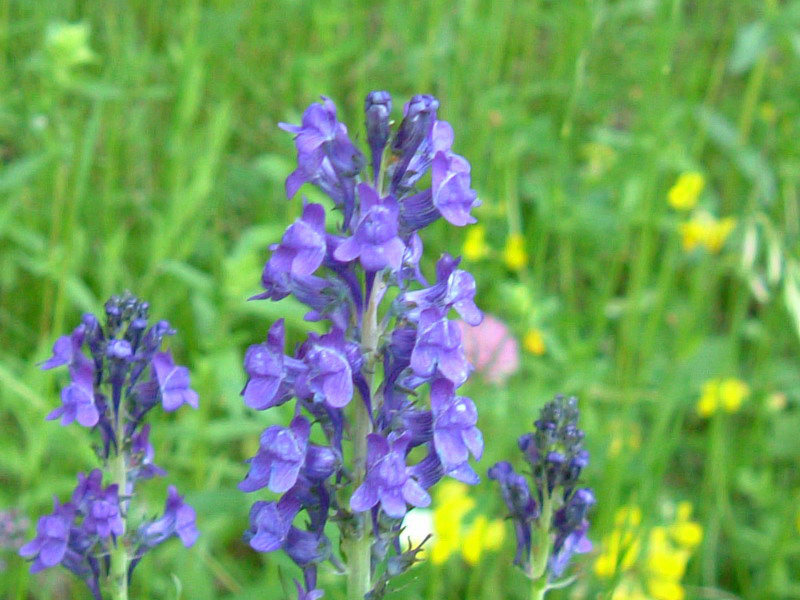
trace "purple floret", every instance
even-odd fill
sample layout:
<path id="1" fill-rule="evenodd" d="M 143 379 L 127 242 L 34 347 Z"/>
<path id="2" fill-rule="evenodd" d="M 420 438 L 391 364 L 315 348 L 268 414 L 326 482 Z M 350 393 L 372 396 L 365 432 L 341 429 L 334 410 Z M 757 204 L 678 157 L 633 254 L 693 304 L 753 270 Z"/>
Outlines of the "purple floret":
<path id="1" fill-rule="evenodd" d="M 453 383 L 445 379 L 438 379 L 431 384 L 431 404 L 433 416 L 433 439 L 435 448 L 446 472 L 468 483 L 477 483 L 477 476 L 467 462 L 471 453 L 477 461 L 481 458 L 483 450 L 483 437 L 477 426 L 477 411 L 471 399 L 455 395 Z"/>
<path id="2" fill-rule="evenodd" d="M 246 352 L 244 365 L 249 378 L 242 394 L 247 405 L 258 410 L 263 410 L 281 403 L 285 396 L 280 389 L 285 377 L 284 364 L 285 330 L 283 318 L 274 323 L 270 329 L 265 343 L 251 345 Z"/>
<path id="3" fill-rule="evenodd" d="M 426 378 L 434 376 L 437 372 L 458 387 L 465 382 L 468 377 L 470 369 L 461 342 L 461 335 L 460 330 L 456 322 L 448 320 L 442 310 L 437 308 L 427 308 L 420 313 L 417 335 L 415 345 L 411 355 L 411 367 L 415 375 Z"/>
<path id="4" fill-rule="evenodd" d="M 277 272 L 285 272 L 295 276 L 304 276 L 313 274 L 324 260 L 326 251 L 325 226 L 325 212 L 323 206 L 319 204 L 305 204 L 301 218 L 287 228 L 280 243 L 273 247 L 273 254 L 269 261 L 272 268 Z"/>
<path id="5" fill-rule="evenodd" d="M 277 493 L 283 493 L 293 487 L 305 462 L 311 425 L 304 417 L 298 416 L 292 422 L 289 428 L 278 426 L 270 426 L 261 434 L 259 451 L 250 461 L 250 469 L 245 479 L 238 486 L 241 491 L 250 492 L 266 487 Z"/>
<path id="6" fill-rule="evenodd" d="M 162 403 L 165 411 L 169 412 L 174 411 L 186 404 L 198 409 L 198 394 L 190 388 L 188 368 L 175 365 L 170 352 L 158 352 L 153 358 L 152 363 L 161 394 Z"/>
<path id="7" fill-rule="evenodd" d="M 405 462 L 405 454 L 409 440 L 405 438 L 400 438 L 390 443 L 387 439 L 378 434 L 370 434 L 367 438 L 366 479 L 354 492 L 350 502 L 351 509 L 357 512 L 367 511 L 380 502 L 381 507 L 386 514 L 393 518 L 401 518 L 406 514 L 407 504 L 418 507 L 424 507 L 430 504 L 431 498 L 418 482 L 410 476 L 411 472 Z"/>
<path id="8" fill-rule="evenodd" d="M 352 261 L 358 258 L 366 271 L 371 272 L 379 271 L 387 267 L 397 271 L 401 266 L 405 249 L 405 245 L 398 235 L 398 225 L 399 209 L 393 196 L 380 197 L 374 188 L 362 182 L 357 187 L 361 203 L 361 215 L 354 234 L 339 245 L 334 252 L 334 259 L 341 261 Z"/>
<path id="9" fill-rule="evenodd" d="M 57 498 L 54 498 L 54 510 L 52 514 L 40 518 L 37 525 L 37 533 L 35 538 L 20 548 L 19 554 L 26 558 L 34 557 L 30 570 L 33 573 L 55 566 L 63 560 L 67 549 L 72 522 L 75 516 L 75 508 L 69 503 L 60 506 Z"/>
<path id="10" fill-rule="evenodd" d="M 72 383 L 61 390 L 62 405 L 47 415 L 48 421 L 61 417 L 61 425 L 67 425 L 77 420 L 80 425 L 87 427 L 94 427 L 98 423 L 100 416 L 95 400 L 94 391 L 94 370 L 91 362 L 85 359 L 70 367 L 70 372 L 72 379 Z"/>

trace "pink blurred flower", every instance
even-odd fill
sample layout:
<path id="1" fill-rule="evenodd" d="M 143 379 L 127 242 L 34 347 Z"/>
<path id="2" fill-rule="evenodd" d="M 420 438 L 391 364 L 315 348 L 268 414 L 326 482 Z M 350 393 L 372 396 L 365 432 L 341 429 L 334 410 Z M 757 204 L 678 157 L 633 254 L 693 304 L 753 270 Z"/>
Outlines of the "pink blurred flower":
<path id="1" fill-rule="evenodd" d="M 497 318 L 485 313 L 483 320 L 479 325 L 473 327 L 463 321 L 457 321 L 462 333 L 463 346 L 467 358 L 484 380 L 498 385 L 503 383 L 519 369 L 519 345 L 507 326 Z"/>

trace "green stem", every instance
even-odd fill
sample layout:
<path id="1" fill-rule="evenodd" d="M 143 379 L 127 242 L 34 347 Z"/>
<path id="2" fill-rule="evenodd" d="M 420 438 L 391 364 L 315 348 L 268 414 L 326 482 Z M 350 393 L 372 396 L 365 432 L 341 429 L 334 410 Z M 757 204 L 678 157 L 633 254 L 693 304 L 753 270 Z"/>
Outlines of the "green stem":
<path id="1" fill-rule="evenodd" d="M 128 563 L 127 549 L 124 542 L 127 512 L 126 504 L 123 500 L 127 492 L 127 468 L 123 444 L 124 429 L 122 425 L 122 421 L 117 414 L 115 432 L 115 437 L 117 441 L 117 451 L 115 456 L 111 459 L 110 466 L 112 484 L 118 484 L 119 505 L 123 520 L 123 534 L 117 537 L 115 546 L 111 548 L 110 559 L 111 563 L 110 567 L 109 582 L 113 600 L 128 600 L 128 579 L 127 575 Z"/>
<path id="2" fill-rule="evenodd" d="M 551 544 L 551 538 L 550 533 L 553 509 L 551 499 L 545 488 L 543 496 L 541 515 L 538 521 L 536 543 L 532 551 L 534 555 L 531 562 L 531 578 L 533 582 L 531 590 L 531 600 L 543 600 L 548 589 L 547 580 L 547 568 Z"/>
<path id="3" fill-rule="evenodd" d="M 347 557 L 348 568 L 347 597 L 351 600 L 362 600 L 371 588 L 371 543 L 368 524 L 362 519 L 352 535 L 344 540 L 344 550 Z M 361 336 L 362 350 L 367 359 L 365 371 L 368 385 L 371 389 L 373 376 L 377 363 L 377 352 L 380 333 L 378 325 L 378 307 L 385 285 L 380 274 L 376 274 L 370 293 L 370 300 L 364 315 Z M 355 412 L 354 425 L 351 432 L 353 445 L 354 488 L 358 487 L 365 480 L 366 470 L 367 436 L 372 432 L 372 423 L 364 402 L 353 402 Z"/>

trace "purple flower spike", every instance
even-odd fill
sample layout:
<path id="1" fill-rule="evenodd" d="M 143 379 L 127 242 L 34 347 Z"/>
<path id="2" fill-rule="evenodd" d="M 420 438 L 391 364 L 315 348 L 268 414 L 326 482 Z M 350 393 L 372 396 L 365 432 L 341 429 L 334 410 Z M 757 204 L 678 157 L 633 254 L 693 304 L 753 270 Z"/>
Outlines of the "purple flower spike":
<path id="1" fill-rule="evenodd" d="M 483 437 L 477 426 L 477 411 L 471 399 L 455 395 L 453 383 L 445 379 L 438 379 L 431 384 L 431 404 L 433 416 L 433 437 L 434 445 L 443 465 L 447 471 L 466 466 L 470 453 L 479 461 L 483 451 Z"/>
<path id="2" fill-rule="evenodd" d="M 87 427 L 94 427 L 98 423 L 100 416 L 94 397 L 94 370 L 92 364 L 86 360 L 81 362 L 76 366 L 70 368 L 72 383 L 63 389 L 61 393 L 62 405 L 47 415 L 47 420 L 53 420 L 61 416 L 61 425 L 67 425 L 77 420 L 80 425 Z"/>
<path id="3" fill-rule="evenodd" d="M 406 512 L 406 503 L 418 507 L 428 506 L 431 501 L 430 496 L 411 475 L 405 461 L 405 453 L 408 443 L 407 439 L 400 438 L 391 443 L 380 434 L 370 434 L 367 438 L 367 472 L 365 481 L 354 491 L 350 504 L 353 511 L 362 512 L 370 509 L 380 502 L 382 508 L 387 515 L 393 518 L 402 518 Z"/>
<path id="4" fill-rule="evenodd" d="M 460 330 L 456 322 L 448 320 L 441 310 L 433 308 L 421 311 L 417 336 L 414 348 L 411 355 L 411 367 L 414 373 L 421 377 L 431 377 L 437 372 L 450 381 L 457 387 L 465 382 L 469 374 L 469 366 L 462 347 Z"/>
<path id="5" fill-rule="evenodd" d="M 183 405 L 187 404 L 194 408 L 198 408 L 198 394 L 189 387 L 189 370 L 185 367 L 175 365 L 170 352 L 159 352 L 154 356 L 152 361 L 161 394 L 162 403 L 165 411 L 175 411 Z"/>
<path id="6" fill-rule="evenodd" d="M 325 229 L 325 212 L 323 206 L 319 204 L 305 204 L 301 218 L 287 229 L 280 243 L 273 248 L 274 252 L 270 259 L 271 267 L 277 271 L 288 272 L 296 276 L 312 275 L 322 263 L 325 257 L 326 250 Z"/>
<path id="7" fill-rule="evenodd" d="M 241 491 L 250 492 L 266 487 L 277 493 L 283 493 L 293 487 L 305 462 L 311 425 L 304 417 L 298 416 L 292 422 L 289 428 L 278 426 L 267 427 L 261 435 L 259 452 L 250 460 L 250 469 L 245 479 L 238 486 Z"/>
<path id="8" fill-rule="evenodd" d="M 393 196 L 381 198 L 373 187 L 361 182 L 357 187 L 361 203 L 361 216 L 353 236 L 338 246 L 334 253 L 334 259 L 341 261 L 350 261 L 360 258 L 361 265 L 369 272 L 379 271 L 387 267 L 396 270 L 401 267 L 405 246 L 398 236 L 398 206 Z"/>
<path id="9" fill-rule="evenodd" d="M 26 558 L 35 557 L 29 572 L 34 573 L 58 564 L 64 559 L 69 539 L 71 525 L 75 515 L 75 508 L 69 503 L 60 506 L 57 498 L 54 498 L 54 510 L 52 514 L 39 519 L 37 526 L 37 534 L 34 539 L 20 548 L 19 554 Z"/>
<path id="10" fill-rule="evenodd" d="M 282 398 L 279 392 L 284 376 L 284 359 L 285 331 L 284 320 L 280 319 L 273 324 L 269 331 L 266 343 L 251 345 L 246 352 L 244 364 L 249 379 L 242 393 L 246 404 L 252 408 L 259 410 L 263 410 L 279 404 Z"/>
<path id="11" fill-rule="evenodd" d="M 460 226 L 475 223 L 476 219 L 470 215 L 471 208 L 481 205 L 476 193 L 470 186 L 470 165 L 464 158 L 454 154 L 448 154 L 440 151 L 434 156 L 432 166 L 432 180 L 433 202 L 444 218 L 453 225 Z"/>

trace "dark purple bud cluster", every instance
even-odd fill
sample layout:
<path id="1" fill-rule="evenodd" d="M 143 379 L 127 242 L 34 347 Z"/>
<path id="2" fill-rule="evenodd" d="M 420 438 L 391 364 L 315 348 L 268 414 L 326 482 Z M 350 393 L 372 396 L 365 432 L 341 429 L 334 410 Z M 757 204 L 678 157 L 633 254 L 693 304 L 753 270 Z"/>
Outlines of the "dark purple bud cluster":
<path id="1" fill-rule="evenodd" d="M 518 444 L 530 468 L 530 482 L 507 462 L 496 463 L 489 471 L 489 476 L 500 484 L 503 498 L 514 524 L 517 541 L 515 564 L 521 566 L 532 578 L 540 578 L 547 567 L 552 577 L 562 576 L 574 553 L 583 553 L 591 550 L 592 545 L 586 535 L 589 524 L 587 519 L 588 511 L 597 502 L 591 489 L 578 487 L 580 475 L 589 462 L 589 454 L 583 447 L 584 432 L 578 428 L 579 411 L 576 398 L 559 396 L 543 407 L 534 431 L 520 436 Z"/>
<path id="2" fill-rule="evenodd" d="M 95 469 L 87 476 L 78 474 L 78 484 L 69 503 L 61 504 L 55 499 L 54 513 L 39 519 L 36 538 L 20 549 L 20 555 L 33 559 L 31 572 L 60 564 L 85 581 L 96 598 L 102 598 L 101 581 L 115 569 L 125 574 L 125 587 L 134 568 L 145 552 L 173 535 L 179 537 L 188 548 L 196 540 L 195 513 L 171 486 L 164 514 L 161 518 L 145 522 L 135 531 L 126 526 L 129 505 L 138 481 L 167 474 L 153 463 L 154 451 L 149 439 L 150 425 L 143 422 L 144 417 L 159 403 L 167 411 L 173 411 L 185 404 L 197 408 L 198 396 L 189 386 L 188 368 L 175 365 L 171 353 L 160 350 L 164 337 L 175 333 L 165 320 L 148 327 L 148 305 L 127 293 L 120 297 L 114 296 L 105 305 L 106 318 L 103 326 L 93 314 L 84 315 L 82 322 L 71 334 L 60 338 L 54 344 L 52 357 L 41 365 L 44 370 L 67 364 L 71 379 L 61 392 L 62 405 L 47 416 L 50 420 L 60 418 L 63 426 L 74 421 L 99 433 L 101 443 L 95 446 L 104 469 Z M 111 482 L 103 487 L 104 471 Z"/>
<path id="3" fill-rule="evenodd" d="M 450 318 L 452 309 L 471 325 L 481 323 L 482 314 L 475 304 L 475 279 L 459 267 L 459 259 L 444 254 L 436 265 L 436 283 L 429 285 L 419 267 L 424 248 L 418 231 L 441 217 L 459 227 L 475 221 L 469 211 L 480 204 L 471 188 L 468 161 L 452 152 L 453 129 L 437 117 L 438 100 L 428 95 L 415 96 L 404 108 L 404 118 L 393 134 L 391 121 L 392 101 L 388 92 L 371 92 L 365 102 L 367 141 L 371 155 L 371 177 L 365 173 L 367 162 L 337 118 L 334 103 L 326 98 L 305 110 L 301 125 L 280 125 L 295 136 L 299 167 L 287 178 L 286 191 L 290 199 L 307 182 L 323 190 L 342 217 L 334 221 L 321 204 L 305 203 L 300 219 L 288 227 L 263 269 L 261 299 L 279 300 L 291 295 L 308 307 L 307 321 L 328 321 L 327 334 L 312 334 L 287 355 L 283 320 L 271 325 L 266 341 L 249 347 L 243 363 L 249 378 L 242 394 L 247 405 L 260 411 L 294 400 L 294 419 L 288 427 L 267 427 L 240 489 L 249 493 L 265 487 L 282 496 L 278 501 L 254 503 L 246 538 L 254 549 L 265 552 L 283 549 L 305 571 L 303 598 L 316 598 L 316 564 L 326 560 L 339 563 L 324 530 L 328 520 L 340 525 L 342 549 L 351 574 L 359 570 L 353 540 L 369 539 L 366 574 L 351 576 L 373 582 L 369 587 L 349 587 L 360 596 L 381 597 L 389 575 L 407 569 L 419 550 L 403 552 L 398 539 L 402 521 L 409 507 L 426 506 L 432 501 L 427 490 L 446 474 L 472 484 L 479 480 L 468 459 L 482 456 L 483 442 L 473 401 L 456 393 L 470 373 L 457 323 Z M 416 187 L 430 170 L 429 188 Z M 301 513 L 308 515 L 303 528 L 294 525 Z"/>

